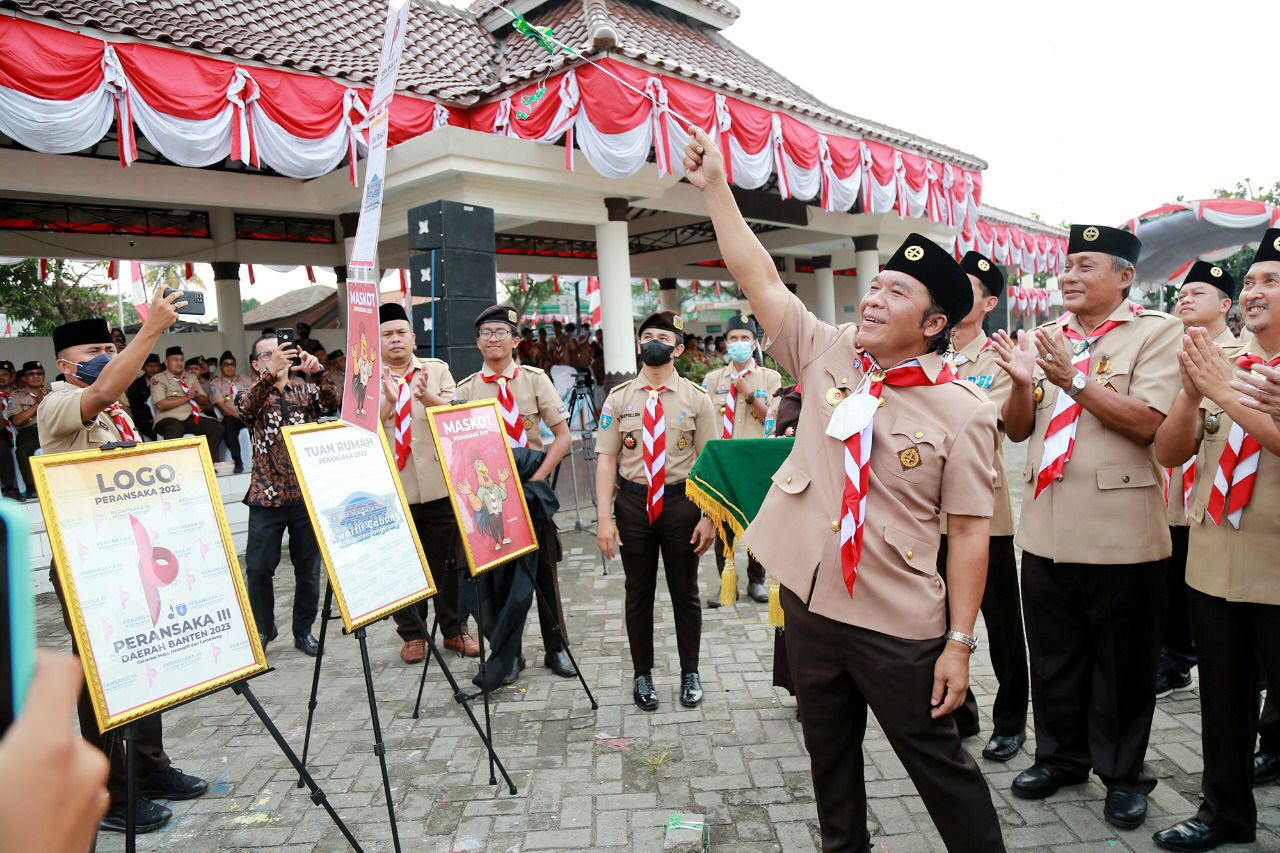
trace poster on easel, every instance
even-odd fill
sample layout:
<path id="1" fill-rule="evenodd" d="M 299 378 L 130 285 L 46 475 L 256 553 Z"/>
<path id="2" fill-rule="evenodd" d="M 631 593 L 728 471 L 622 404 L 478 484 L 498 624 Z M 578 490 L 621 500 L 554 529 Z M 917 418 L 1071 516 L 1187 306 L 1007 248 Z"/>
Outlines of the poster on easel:
<path id="1" fill-rule="evenodd" d="M 535 532 L 496 400 L 490 399 L 461 404 L 428 408 L 426 412 L 463 542 L 471 576 L 477 576 L 538 549 Z"/>
<path id="2" fill-rule="evenodd" d="M 373 433 L 336 421 L 287 427 L 283 433 L 346 632 L 350 633 L 398 610 L 435 595 L 437 590 L 381 427 Z"/>
<path id="3" fill-rule="evenodd" d="M 91 450 L 32 457 L 32 468 L 42 512 L 99 728 L 105 732 L 268 670 L 205 440 L 199 436 L 106 451 Z"/>

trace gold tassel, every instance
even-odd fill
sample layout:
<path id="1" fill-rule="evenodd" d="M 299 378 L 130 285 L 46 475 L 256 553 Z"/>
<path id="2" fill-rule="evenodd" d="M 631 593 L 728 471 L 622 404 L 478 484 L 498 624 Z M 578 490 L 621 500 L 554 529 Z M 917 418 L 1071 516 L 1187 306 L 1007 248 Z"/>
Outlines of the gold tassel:
<path id="1" fill-rule="evenodd" d="M 731 606 L 737 603 L 737 572 L 732 549 L 726 545 L 725 550 L 725 563 L 721 578 L 720 602 L 721 606 Z"/>
<path id="2" fill-rule="evenodd" d="M 779 629 L 784 627 L 784 615 L 780 600 L 780 584 L 776 581 L 771 584 L 769 591 L 768 610 L 769 622 L 770 626 Z"/>

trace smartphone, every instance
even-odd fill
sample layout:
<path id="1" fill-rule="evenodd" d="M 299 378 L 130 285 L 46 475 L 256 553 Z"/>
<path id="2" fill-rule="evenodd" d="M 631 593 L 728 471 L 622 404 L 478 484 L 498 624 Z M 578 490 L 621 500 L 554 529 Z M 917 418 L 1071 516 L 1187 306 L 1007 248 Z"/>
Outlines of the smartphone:
<path id="1" fill-rule="evenodd" d="M 300 355 L 297 349 L 297 345 L 298 337 L 295 329 L 290 328 L 286 329 L 281 329 L 276 331 L 276 338 L 279 346 L 283 346 L 287 344 L 291 345 L 294 349 L 294 353 L 292 361 L 295 366 L 300 364 Z"/>
<path id="2" fill-rule="evenodd" d="M 25 508 L 13 501 L 0 498 L 0 636 L 4 637 L 0 656 L 0 736 L 4 733 L 20 713 L 35 669 L 36 638 L 34 596 L 31 585 L 28 549 L 29 526 Z"/>
<path id="3" fill-rule="evenodd" d="M 205 297 L 202 292 L 192 290 L 182 291 L 166 288 L 162 295 L 166 298 L 175 293 L 181 293 L 179 301 L 184 301 L 188 304 L 176 310 L 179 315 L 197 315 L 202 316 L 206 314 Z"/>

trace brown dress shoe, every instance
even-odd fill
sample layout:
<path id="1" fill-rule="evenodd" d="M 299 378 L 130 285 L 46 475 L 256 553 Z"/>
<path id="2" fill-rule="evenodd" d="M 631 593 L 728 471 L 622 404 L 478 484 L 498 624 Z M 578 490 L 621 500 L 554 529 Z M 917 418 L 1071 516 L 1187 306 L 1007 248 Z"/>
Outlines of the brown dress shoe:
<path id="1" fill-rule="evenodd" d="M 400 652 L 400 658 L 406 664 L 416 664 L 424 661 L 426 656 L 425 647 L 425 640 L 417 639 L 419 640 L 406 640 Z"/>
<path id="2" fill-rule="evenodd" d="M 445 648 L 458 654 L 467 657 L 479 657 L 479 643 L 468 633 L 464 632 L 457 637 L 444 639 L 444 644 Z"/>

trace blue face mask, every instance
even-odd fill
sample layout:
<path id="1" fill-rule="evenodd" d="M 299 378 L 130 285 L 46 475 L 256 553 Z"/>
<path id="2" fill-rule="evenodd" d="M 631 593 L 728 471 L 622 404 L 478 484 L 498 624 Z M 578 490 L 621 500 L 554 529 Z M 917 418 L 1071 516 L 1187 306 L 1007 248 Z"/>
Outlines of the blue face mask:
<path id="1" fill-rule="evenodd" d="M 107 353 L 103 353 L 86 362 L 77 364 L 75 374 L 76 378 L 88 385 L 92 385 L 100 375 L 102 371 L 111 360 L 112 356 Z"/>
<path id="2" fill-rule="evenodd" d="M 737 341 L 727 344 L 727 355 L 732 362 L 740 364 L 747 362 L 753 357 L 754 349 L 753 345 L 748 342 Z"/>

